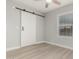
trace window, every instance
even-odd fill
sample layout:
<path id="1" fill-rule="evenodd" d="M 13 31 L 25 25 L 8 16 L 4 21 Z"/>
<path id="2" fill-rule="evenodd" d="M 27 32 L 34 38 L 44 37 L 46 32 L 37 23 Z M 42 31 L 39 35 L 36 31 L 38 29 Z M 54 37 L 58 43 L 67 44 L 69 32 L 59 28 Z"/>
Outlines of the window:
<path id="1" fill-rule="evenodd" d="M 59 36 L 72 36 L 73 32 L 72 34 L 73 30 L 73 13 L 64 13 L 66 14 L 62 14 L 58 16 L 59 24 L 58 22 L 59 27 L 58 25 Z"/>

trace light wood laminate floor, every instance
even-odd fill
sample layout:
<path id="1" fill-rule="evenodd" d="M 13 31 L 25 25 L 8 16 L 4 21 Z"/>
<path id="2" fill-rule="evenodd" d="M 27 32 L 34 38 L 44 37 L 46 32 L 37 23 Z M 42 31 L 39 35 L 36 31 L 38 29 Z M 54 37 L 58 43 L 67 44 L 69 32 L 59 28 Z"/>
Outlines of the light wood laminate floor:
<path id="1" fill-rule="evenodd" d="M 10 59 L 73 59 L 73 51 L 65 48 L 59 47 L 57 46 L 44 43 L 40 43 L 42 44 L 38 44 L 25 47 L 21 48 L 16 50 L 10 51 L 7 52 L 7 57 L 5 58 Z"/>

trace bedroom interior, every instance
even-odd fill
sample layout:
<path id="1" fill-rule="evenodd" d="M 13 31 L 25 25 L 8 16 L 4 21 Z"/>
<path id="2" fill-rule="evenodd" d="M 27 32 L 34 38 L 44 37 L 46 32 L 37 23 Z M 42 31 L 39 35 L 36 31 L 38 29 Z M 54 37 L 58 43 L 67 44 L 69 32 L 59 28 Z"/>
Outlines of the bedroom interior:
<path id="1" fill-rule="evenodd" d="M 6 53 L 6 59 L 73 59 L 73 0 L 67 0 L 69 1 L 63 0 L 6 0 L 6 13 L 7 11 L 6 16 L 7 20 L 6 21 L 6 28 L 7 26 L 6 31 L 6 50 L 7 48 Z"/>

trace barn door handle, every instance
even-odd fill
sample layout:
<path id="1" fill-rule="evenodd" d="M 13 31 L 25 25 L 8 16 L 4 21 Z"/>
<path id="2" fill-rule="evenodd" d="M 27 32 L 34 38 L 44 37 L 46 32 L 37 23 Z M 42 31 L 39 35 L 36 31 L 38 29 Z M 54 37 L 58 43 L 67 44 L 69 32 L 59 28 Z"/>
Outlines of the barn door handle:
<path id="1" fill-rule="evenodd" d="M 22 26 L 22 31 L 24 31 L 24 26 Z"/>

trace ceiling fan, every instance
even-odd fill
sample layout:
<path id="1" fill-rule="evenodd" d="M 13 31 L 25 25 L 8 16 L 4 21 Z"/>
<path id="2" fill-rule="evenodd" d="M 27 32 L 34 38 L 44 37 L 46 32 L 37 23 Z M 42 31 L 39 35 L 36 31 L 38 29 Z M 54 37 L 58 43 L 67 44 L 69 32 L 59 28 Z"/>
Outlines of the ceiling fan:
<path id="1" fill-rule="evenodd" d="M 58 5 L 62 4 L 57 0 L 44 0 L 46 1 L 45 6 L 45 8 L 48 8 L 49 4 L 53 2 L 54 3 Z M 34 0 L 37 1 L 43 1 L 41 0 Z"/>

